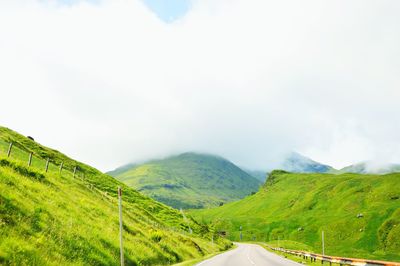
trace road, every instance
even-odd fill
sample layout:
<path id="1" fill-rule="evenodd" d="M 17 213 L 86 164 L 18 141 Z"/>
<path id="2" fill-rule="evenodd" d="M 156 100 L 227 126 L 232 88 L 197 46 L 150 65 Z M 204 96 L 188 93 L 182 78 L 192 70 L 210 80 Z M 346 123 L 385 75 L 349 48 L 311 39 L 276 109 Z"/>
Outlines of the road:
<path id="1" fill-rule="evenodd" d="M 297 266 L 302 264 L 297 263 L 284 258 L 273 253 L 269 252 L 260 246 L 255 244 L 251 244 L 235 243 L 238 247 L 234 249 L 218 255 L 210 259 L 204 261 L 197 264 L 197 266 Z"/>

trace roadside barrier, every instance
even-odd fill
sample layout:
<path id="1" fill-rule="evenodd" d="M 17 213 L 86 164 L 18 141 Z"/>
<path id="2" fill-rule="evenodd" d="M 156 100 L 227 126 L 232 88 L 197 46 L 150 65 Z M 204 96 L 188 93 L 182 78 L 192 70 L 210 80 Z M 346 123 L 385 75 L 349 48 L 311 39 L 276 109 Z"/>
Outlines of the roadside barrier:
<path id="1" fill-rule="evenodd" d="M 400 266 L 400 263 L 394 262 L 381 261 L 361 259 L 350 258 L 331 256 L 324 255 L 307 252 L 303 251 L 289 250 L 282 248 L 276 248 L 268 246 L 272 250 L 298 256 L 304 259 L 312 261 L 320 260 L 322 265 L 326 262 L 330 264 L 335 263 L 340 265 L 344 265 L 373 266 Z"/>

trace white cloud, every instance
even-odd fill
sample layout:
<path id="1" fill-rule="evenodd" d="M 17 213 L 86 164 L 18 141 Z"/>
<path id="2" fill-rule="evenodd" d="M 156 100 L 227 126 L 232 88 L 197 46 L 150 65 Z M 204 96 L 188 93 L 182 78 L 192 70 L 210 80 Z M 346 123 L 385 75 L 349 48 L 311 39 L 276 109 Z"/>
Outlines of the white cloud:
<path id="1" fill-rule="evenodd" d="M 191 11 L 183 18 L 170 24 L 162 22 L 138 0 L 103 1 L 97 4 L 83 2 L 65 6 L 43 1 L 21 0 L 0 3 L 0 85 L 1 91 L 0 124 L 34 136 L 38 141 L 61 150 L 74 157 L 106 170 L 127 162 L 191 150 L 217 153 L 247 167 L 262 168 L 268 164 L 277 164 L 285 152 L 295 150 L 337 167 L 363 160 L 384 159 L 391 162 L 400 162 L 400 109 L 398 102 L 400 95 L 400 18 L 397 14 L 400 5 L 399 1 L 293 1 L 248 1 L 244 0 L 196 1 Z"/>

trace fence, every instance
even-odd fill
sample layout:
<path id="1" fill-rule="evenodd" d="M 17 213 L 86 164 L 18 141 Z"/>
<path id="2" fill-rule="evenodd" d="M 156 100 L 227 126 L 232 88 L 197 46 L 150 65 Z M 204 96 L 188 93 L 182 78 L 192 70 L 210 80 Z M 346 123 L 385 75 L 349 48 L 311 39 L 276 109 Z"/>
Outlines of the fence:
<path id="1" fill-rule="evenodd" d="M 49 170 L 49 166 L 52 166 L 52 172 L 55 172 L 57 168 L 59 173 L 61 177 L 62 171 L 69 173 L 74 179 L 78 173 L 79 168 L 77 164 L 71 169 L 66 169 L 64 166 L 64 161 L 61 161 L 58 165 L 48 157 L 44 160 L 40 157 L 34 157 L 34 152 L 27 150 L 22 147 L 15 147 L 14 142 L 11 141 L 8 145 L 6 145 L 7 143 L 0 140 L 0 153 L 2 147 L 4 148 L 8 146 L 7 152 L 5 154 L 8 159 L 15 159 L 18 161 L 24 161 L 22 157 L 26 157 L 27 161 L 27 167 L 31 169 L 33 160 L 34 159 L 37 164 L 34 170 L 42 170 L 47 173 Z M 118 187 L 119 216 L 120 224 L 120 252 L 121 260 L 120 262 L 122 266 L 124 265 L 124 259 L 122 241 L 123 232 L 122 215 L 122 200 L 121 195 L 122 188 Z M 103 199 L 105 198 L 111 202 L 114 201 L 106 193 L 94 187 L 92 183 L 86 182 L 83 178 L 84 176 L 82 168 L 81 175 L 81 181 L 87 188 L 93 192 L 97 192 L 101 195 Z M 15 150 L 13 158 L 13 150 Z"/>
<path id="2" fill-rule="evenodd" d="M 113 197 L 107 192 L 93 185 L 90 181 L 91 170 L 85 169 L 85 166 L 81 167 L 78 165 L 79 163 L 71 159 L 67 158 L 65 160 L 60 157 L 53 156 L 52 158 L 40 154 L 40 150 L 36 153 L 16 141 L 9 140 L 9 142 L 0 139 L 0 159 L 5 157 L 9 160 L 13 160 L 26 165 L 27 168 L 32 168 L 33 170 L 42 171 L 46 173 L 57 174 L 63 178 L 73 178 L 75 182 L 101 197 L 101 199 L 106 201 L 114 207 L 118 202 L 119 206 L 120 232 L 120 244 L 122 248 L 122 234 L 123 229 L 122 222 L 122 199 L 121 188 L 118 188 L 118 197 Z M 150 225 L 155 228 L 157 228 L 186 235 L 188 233 L 183 230 L 178 230 L 159 223 L 145 216 L 138 216 L 137 219 Z M 121 266 L 124 262 L 124 258 L 122 249 L 121 247 Z M 125 209 L 129 212 L 132 207 L 128 205 Z M 89 177 L 87 181 L 85 177 L 85 173 Z"/>
<path id="3" fill-rule="evenodd" d="M 39 155 L 36 154 L 32 151 L 23 148 L 22 145 L 17 145 L 12 141 L 8 143 L 0 140 L 0 155 L 3 155 L 10 159 L 13 159 L 20 162 L 26 162 L 26 166 L 29 168 L 32 167 L 37 170 L 41 170 L 47 173 L 49 170 L 56 171 L 57 168 L 59 173 L 66 171 L 74 177 L 76 176 L 79 169 L 78 165 L 66 167 L 64 164 L 64 162 L 57 158 L 43 158 Z M 85 175 L 81 171 L 81 176 Z"/>
<path id="4" fill-rule="evenodd" d="M 362 259 L 349 258 L 341 257 L 329 256 L 318 254 L 316 254 L 304 251 L 289 250 L 282 248 L 268 247 L 273 250 L 301 257 L 307 260 L 309 259 L 311 262 L 315 262 L 316 260 L 320 260 L 323 265 L 325 261 L 331 265 L 334 263 L 341 265 L 357 265 L 362 266 L 360 265 L 377 266 L 400 266 L 400 263 L 383 261 L 368 260 Z"/>

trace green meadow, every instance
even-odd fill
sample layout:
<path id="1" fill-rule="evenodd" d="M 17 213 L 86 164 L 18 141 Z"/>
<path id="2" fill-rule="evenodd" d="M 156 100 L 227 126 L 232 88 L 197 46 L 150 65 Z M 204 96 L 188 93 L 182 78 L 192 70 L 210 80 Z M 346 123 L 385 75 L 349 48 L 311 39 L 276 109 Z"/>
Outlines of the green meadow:
<path id="1" fill-rule="evenodd" d="M 257 241 L 273 243 L 289 249 L 301 249 L 321 253 L 322 242 L 321 235 L 323 230 L 325 235 L 325 253 L 330 255 L 356 257 L 400 261 L 400 173 L 381 175 L 342 174 L 338 175 L 330 174 L 298 174 L 281 171 L 273 171 L 266 183 L 257 193 L 239 201 L 227 204 L 217 208 L 191 211 L 192 216 L 201 221 L 213 224 L 220 231 L 225 231 L 229 239 L 237 241 L 240 239 L 240 226 L 242 226 L 243 241 Z"/>
<path id="2" fill-rule="evenodd" d="M 71 159 L 59 152 L 43 146 L 6 128 L 0 126 L 0 264 L 9 265 L 119 265 L 119 226 L 117 196 L 117 187 L 121 186 L 123 190 L 123 229 L 125 261 L 127 265 L 167 265 L 201 257 L 229 248 L 231 243 L 218 237 L 213 228 L 199 223 L 190 218 L 185 219 L 180 212 L 139 193 L 109 176 L 89 166 Z M 14 144 L 11 155 L 7 158 L 7 151 L 11 140 Z M 32 165 L 28 167 L 29 152 L 33 153 Z M 44 171 L 47 157 L 50 161 L 48 173 Z M 61 162 L 63 162 L 63 171 L 59 171 Z M 77 167 L 75 177 L 72 170 Z M 210 243 L 213 235 L 215 243 Z"/>

